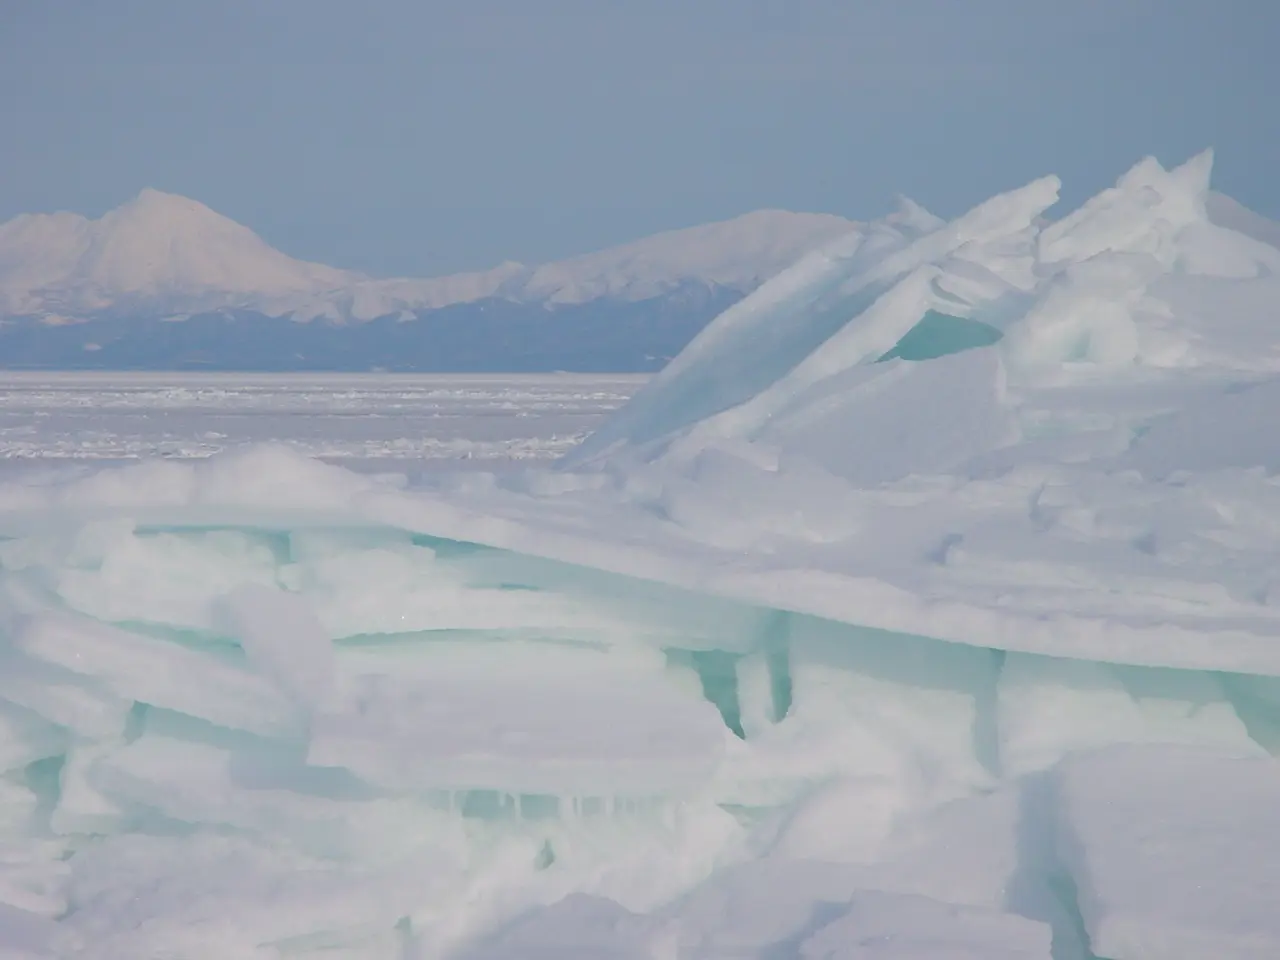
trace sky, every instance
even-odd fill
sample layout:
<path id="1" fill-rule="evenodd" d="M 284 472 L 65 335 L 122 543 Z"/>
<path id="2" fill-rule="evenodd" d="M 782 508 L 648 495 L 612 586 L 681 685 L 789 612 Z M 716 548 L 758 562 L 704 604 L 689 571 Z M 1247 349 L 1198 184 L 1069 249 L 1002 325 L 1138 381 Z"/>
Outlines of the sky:
<path id="1" fill-rule="evenodd" d="M 0 216 L 65 209 L 97 217 L 149 186 L 191 197 L 244 224 L 292 256 L 385 276 L 424 276 L 487 267 L 502 261 L 543 262 L 648 235 L 768 207 L 875 218 L 905 193 L 944 217 L 1049 172 L 1064 178 L 1064 205 L 1084 200 L 1147 154 L 1172 165 L 1209 146 L 1216 148 L 1215 186 L 1266 216 L 1280 219 L 1280 2 L 1271 0 L 613 0 L 0 0 Z"/>

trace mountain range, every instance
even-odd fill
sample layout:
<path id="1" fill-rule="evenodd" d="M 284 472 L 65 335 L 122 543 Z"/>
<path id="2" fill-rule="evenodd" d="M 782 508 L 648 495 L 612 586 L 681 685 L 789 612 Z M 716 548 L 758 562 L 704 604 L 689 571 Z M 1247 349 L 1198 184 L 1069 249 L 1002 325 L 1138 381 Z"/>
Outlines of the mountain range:
<path id="1" fill-rule="evenodd" d="M 241 225 L 190 199 L 150 189 L 95 221 L 72 213 L 24 214 L 0 225 L 0 368 L 155 370 L 381 370 L 442 372 L 649 371 L 658 369 L 720 312 L 811 250 L 849 232 L 876 228 L 833 215 L 763 210 L 720 222 L 666 232 L 597 252 L 534 267 L 509 262 L 484 271 L 425 279 L 384 279 L 290 258 Z M 1212 217 L 1279 247 L 1280 227 L 1217 193 L 1211 197 Z M 941 222 L 905 198 L 885 220 L 924 232 Z"/>
<path id="2" fill-rule="evenodd" d="M 838 216 L 762 210 L 722 222 L 662 233 L 606 250 L 539 266 L 505 263 L 485 271 L 427 279 L 381 279 L 288 257 L 247 228 L 190 199 L 149 189 L 95 221 L 72 213 L 24 214 L 0 225 L 0 367 L 97 369 L 528 370 L 641 370 L 657 368 L 715 315 L 814 247 L 859 226 Z M 900 216 L 918 215 L 907 204 Z"/>

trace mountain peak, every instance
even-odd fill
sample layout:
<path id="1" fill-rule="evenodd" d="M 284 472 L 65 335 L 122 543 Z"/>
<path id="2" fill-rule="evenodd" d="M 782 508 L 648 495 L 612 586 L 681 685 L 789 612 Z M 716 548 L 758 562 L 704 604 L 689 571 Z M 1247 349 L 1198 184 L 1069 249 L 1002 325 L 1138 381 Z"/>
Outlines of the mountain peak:
<path id="1" fill-rule="evenodd" d="M 234 222 L 219 214 L 200 202 L 181 195 L 145 187 L 135 197 L 110 212 L 107 216 L 118 215 L 138 215 L 195 218 L 202 218 L 214 221 Z"/>
<path id="2" fill-rule="evenodd" d="M 249 229 L 222 215 L 195 200 L 146 187 L 131 200 L 110 211 L 95 223 L 99 246 L 132 247 L 140 243 L 144 249 L 132 250 L 144 258 L 154 261 L 156 253 L 162 249 L 171 254 L 175 245 L 190 247 L 216 247 L 231 241 L 260 252 L 269 247 Z M 192 248 L 182 252 L 193 253 Z"/>
<path id="3" fill-rule="evenodd" d="M 252 231 L 195 200 L 147 187 L 132 199 L 95 220 L 67 214 L 22 217 L 0 227 L 0 310 L 9 313 L 40 312 L 55 306 L 57 312 L 77 315 L 144 304 L 159 310 L 187 310 L 312 294 L 351 284 L 360 277 L 345 271 L 295 260 L 269 246 Z"/>

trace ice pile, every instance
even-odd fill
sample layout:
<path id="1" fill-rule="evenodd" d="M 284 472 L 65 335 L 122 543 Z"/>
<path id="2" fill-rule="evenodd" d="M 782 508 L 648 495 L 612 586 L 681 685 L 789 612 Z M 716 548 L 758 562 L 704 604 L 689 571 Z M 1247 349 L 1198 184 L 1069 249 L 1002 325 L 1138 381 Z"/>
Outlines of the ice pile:
<path id="1" fill-rule="evenodd" d="M 1207 155 L 1170 172 L 1147 160 L 1073 215 L 1047 221 L 1058 183 L 1043 179 L 945 224 L 913 206 L 801 262 L 724 315 L 562 469 L 499 477 L 471 472 L 413 488 L 400 476 L 350 473 L 271 446 L 205 461 L 35 474 L 0 486 L 0 957 L 199 960 L 238 958 L 469 958 L 1176 960 L 1280 956 L 1280 762 L 1280 435 L 1268 427 L 1280 405 L 1280 256 L 1257 221 L 1209 192 Z"/>

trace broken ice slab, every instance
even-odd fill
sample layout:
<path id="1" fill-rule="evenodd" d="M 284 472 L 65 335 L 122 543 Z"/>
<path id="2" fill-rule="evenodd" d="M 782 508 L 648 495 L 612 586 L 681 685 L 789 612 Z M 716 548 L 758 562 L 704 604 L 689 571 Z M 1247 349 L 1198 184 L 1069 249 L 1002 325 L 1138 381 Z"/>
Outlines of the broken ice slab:
<path id="1" fill-rule="evenodd" d="M 297 595 L 259 584 L 244 584 L 229 592 L 223 599 L 219 612 L 244 650 L 251 664 L 283 693 L 304 709 L 316 709 L 330 699 L 334 691 L 334 653 L 331 639 L 305 600 Z"/>
<path id="2" fill-rule="evenodd" d="M 390 930 L 419 903 L 432 901 L 459 875 L 458 865 L 440 849 L 382 867 L 327 864 L 299 856 L 282 846 L 259 846 L 238 838 L 199 833 L 183 837 L 122 836 L 104 839 L 81 848 L 71 859 L 71 897 L 77 908 L 58 924 L 57 955 L 92 957 L 96 960 L 137 960 L 144 957 L 181 957 L 193 960 L 281 956 L 273 945 L 304 937 L 319 939 L 327 933 L 338 943 L 377 929 Z"/>
<path id="3" fill-rule="evenodd" d="M 50 960 L 54 957 L 51 946 L 55 930 L 54 923 L 46 917 L 0 903 L 0 960 Z"/>
<path id="4" fill-rule="evenodd" d="M 91 676 L 7 650 L 0 652 L 0 698 L 30 712 L 84 740 L 114 739 L 123 734 L 134 702 L 115 695 Z"/>
<path id="5" fill-rule="evenodd" d="M 173 709 L 219 725 L 269 735 L 289 735 L 298 732 L 301 722 L 296 708 L 269 680 L 215 652 L 198 652 L 174 643 L 83 619 L 62 615 L 44 615 L 30 618 L 13 634 L 13 646 L 28 656 L 92 679 L 120 700 Z"/>
<path id="6" fill-rule="evenodd" d="M 29 837 L 22 840 L 0 843 L 0 904 L 43 917 L 55 918 L 64 913 L 67 907 L 66 887 L 71 873 L 63 858 L 64 848 L 60 842 L 35 840 Z"/>
<path id="7" fill-rule="evenodd" d="M 298 760 L 299 751 L 287 751 L 267 743 L 243 744 L 238 748 L 147 732 L 136 740 L 94 759 L 83 777 L 105 800 L 131 812 L 130 822 L 144 826 L 158 815 L 176 824 L 234 828 L 267 841 L 284 841 L 317 857 L 356 858 L 368 862 L 384 859 L 450 835 L 450 826 L 443 814 L 408 800 L 384 799 L 340 770 L 305 768 Z"/>
<path id="8" fill-rule="evenodd" d="M 866 888 L 868 874 L 864 867 L 811 860 L 761 859 L 727 867 L 654 915 L 663 926 L 654 936 L 670 945 L 672 956 L 700 958 L 782 956 L 794 956 L 794 950 L 814 929 L 815 918 L 835 919 L 858 891 Z"/>
<path id="9" fill-rule="evenodd" d="M 420 955 L 413 952 L 411 933 L 406 923 L 389 928 L 377 926 L 293 937 L 266 945 L 263 949 L 271 960 L 365 960 L 415 960 Z"/>
<path id="10" fill-rule="evenodd" d="M 124 740 L 107 740 L 94 743 L 78 743 L 68 751 L 58 773 L 58 790 L 56 803 L 50 815 L 49 827 L 56 835 L 85 834 L 109 834 L 120 831 L 130 824 L 128 813 L 119 805 L 102 794 L 90 780 L 95 764 L 124 746 Z"/>
<path id="11" fill-rule="evenodd" d="M 274 583 L 281 537 L 272 530 L 213 529 L 137 530 L 131 521 L 101 521 L 84 524 L 70 550 L 47 561 L 59 596 L 70 608 L 102 621 L 150 623 L 190 629 L 208 629 L 212 600 L 245 582 Z"/>
<path id="12" fill-rule="evenodd" d="M 552 597 L 562 605 L 560 630 L 613 642 L 631 640 L 687 650 L 715 650 L 744 652 L 757 648 L 774 611 L 665 584 L 515 552 L 478 547 L 442 565 L 472 589 L 512 588 L 537 610 L 547 607 Z"/>
<path id="13" fill-rule="evenodd" d="M 0 701 L 0 775 L 24 768 L 32 762 L 59 755 L 66 749 L 65 733 L 33 713 L 9 703 Z"/>
<path id="14" fill-rule="evenodd" d="M 633 913 L 612 900 L 575 892 L 551 905 L 533 910 L 504 927 L 495 934 L 465 948 L 458 956 L 458 960 L 651 960 L 655 956 L 650 941 L 653 922 L 647 917 Z"/>
<path id="15" fill-rule="evenodd" d="M 659 658 L 634 658 L 596 650 L 503 642 L 437 645 L 432 650 L 400 661 L 395 673 L 364 674 L 350 684 L 344 709 L 314 716 L 309 764 L 345 767 L 372 783 L 398 791 L 481 790 L 560 796 L 655 796 L 690 789 L 710 778 L 729 734 L 714 705 L 671 684 Z"/>
<path id="16" fill-rule="evenodd" d="M 1048 925 L 1010 914 L 940 902 L 923 897 L 877 892 L 856 894 L 842 915 L 805 940 L 798 951 L 802 960 L 1005 960 L 1050 960 L 1052 935 Z"/>
<path id="17" fill-rule="evenodd" d="M 1076 886 L 1078 903 L 1094 954 L 1116 960 L 1271 960 L 1280 955 L 1280 819 L 1280 762 L 1273 758 L 1232 758 L 1188 746 L 1116 746 L 1067 759 L 1055 773 L 1059 812 L 1058 851 Z"/>
<path id="18" fill-rule="evenodd" d="M 726 960 L 742 958 L 799 957 L 816 960 L 935 960 L 941 956 L 961 960 L 1049 960 L 1051 935 L 1049 926 L 995 909 L 947 903 L 917 895 L 874 890 L 874 874 L 866 868 L 811 860 L 767 860 L 753 861 L 720 871 L 685 897 L 655 914 L 651 943 L 668 945 L 673 956 Z"/>
<path id="19" fill-rule="evenodd" d="M 18 771 L 0 777 L 0 843 L 27 836 L 31 832 L 41 799 L 26 781 L 26 771 Z"/>
<path id="20" fill-rule="evenodd" d="M 473 575 L 471 568 L 448 556 L 450 551 L 406 542 L 368 548 L 357 530 L 352 532 L 348 549 L 340 550 L 341 537 L 331 537 L 331 551 L 317 557 L 305 552 L 279 571 L 281 580 L 313 604 L 317 617 L 332 637 L 457 630 L 503 631 L 590 639 L 628 636 L 630 631 L 624 619 L 512 577 Z M 478 547 L 468 547 L 476 552 L 495 553 Z"/>
<path id="21" fill-rule="evenodd" d="M 717 775 L 717 795 L 727 802 L 752 806 L 787 803 L 803 797 L 778 841 L 792 856 L 820 856 L 830 859 L 866 859 L 886 836 L 898 816 L 914 808 L 959 797 L 988 784 L 994 725 L 991 709 L 998 659 L 989 651 L 796 615 L 789 617 L 778 658 L 765 665 L 781 722 L 770 727 L 756 722 L 744 749 L 734 749 Z M 757 676 L 744 702 L 760 701 L 766 681 Z M 860 797 L 859 816 L 847 815 L 853 796 Z"/>
<path id="22" fill-rule="evenodd" d="M 997 694 L 1001 770 L 1007 777 L 1047 770 L 1068 753 L 1120 743 L 1166 743 L 1208 747 L 1233 756 L 1257 756 L 1265 754 L 1240 718 L 1216 674 L 1155 668 L 1141 668 L 1009 652 L 1003 659 Z"/>

